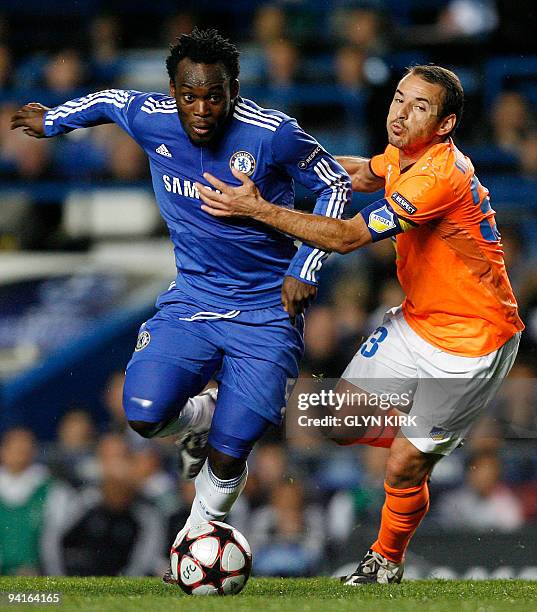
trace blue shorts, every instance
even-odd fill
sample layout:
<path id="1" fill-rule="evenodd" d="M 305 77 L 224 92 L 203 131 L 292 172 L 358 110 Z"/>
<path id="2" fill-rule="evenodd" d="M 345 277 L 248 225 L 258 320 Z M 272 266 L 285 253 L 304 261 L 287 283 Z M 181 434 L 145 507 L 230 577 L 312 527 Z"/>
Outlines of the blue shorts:
<path id="1" fill-rule="evenodd" d="M 162 304 L 157 314 L 141 326 L 135 351 L 128 365 L 124 393 L 124 405 L 128 420 L 137 420 L 156 423 L 169 420 L 178 414 L 188 398 L 198 394 L 212 377 L 219 382 L 219 392 L 209 442 L 213 448 L 235 457 L 245 457 L 270 424 L 281 424 L 286 402 L 286 393 L 289 379 L 296 379 L 300 359 L 303 353 L 303 317 L 298 317 L 294 327 L 281 305 L 249 311 L 219 311 L 196 302 L 190 297 L 176 289 L 173 293 L 174 301 Z"/>

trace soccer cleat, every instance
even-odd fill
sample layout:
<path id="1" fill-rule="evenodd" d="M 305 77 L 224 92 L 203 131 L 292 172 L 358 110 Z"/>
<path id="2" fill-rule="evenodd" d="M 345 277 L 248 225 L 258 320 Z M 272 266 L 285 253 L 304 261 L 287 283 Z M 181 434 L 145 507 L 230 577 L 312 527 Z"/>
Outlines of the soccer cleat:
<path id="1" fill-rule="evenodd" d="M 166 584 L 172 585 L 176 585 L 178 584 L 178 580 L 174 579 L 172 573 L 171 564 L 170 566 L 165 572 L 162 578 L 163 582 Z"/>
<path id="2" fill-rule="evenodd" d="M 181 473 L 184 480 L 193 480 L 198 474 L 203 466 L 207 456 L 207 450 L 208 432 L 198 434 L 193 432 L 187 432 L 177 443 L 180 450 L 180 455 L 182 464 Z"/>
<path id="3" fill-rule="evenodd" d="M 376 583 L 383 584 L 400 583 L 404 572 L 404 563 L 395 563 L 390 561 L 379 553 L 370 549 L 359 564 L 355 572 L 348 576 L 341 579 L 344 584 L 350 586 L 357 586 L 363 584 L 369 584 Z"/>
<path id="4" fill-rule="evenodd" d="M 200 423 L 194 428 L 189 430 L 181 437 L 176 442 L 180 452 L 181 462 L 182 465 L 181 472 L 182 477 L 187 480 L 192 480 L 197 476 L 203 466 L 207 456 L 207 443 L 218 392 L 218 389 L 210 388 L 199 395 L 197 399 L 201 404 L 200 408 L 204 413 Z"/>

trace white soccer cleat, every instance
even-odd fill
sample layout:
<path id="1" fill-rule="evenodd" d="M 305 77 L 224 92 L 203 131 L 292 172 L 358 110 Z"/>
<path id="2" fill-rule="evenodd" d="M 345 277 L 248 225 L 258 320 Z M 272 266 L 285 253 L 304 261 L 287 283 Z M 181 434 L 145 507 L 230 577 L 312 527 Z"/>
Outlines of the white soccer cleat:
<path id="1" fill-rule="evenodd" d="M 197 476 L 203 466 L 207 456 L 207 444 L 209 432 L 211 425 L 218 393 L 218 389 L 210 388 L 199 395 L 196 399 L 200 405 L 199 408 L 202 412 L 201 418 L 196 426 L 190 429 L 175 442 L 179 449 L 182 467 L 181 468 L 181 475 L 186 480 L 192 480 Z"/>
<path id="2" fill-rule="evenodd" d="M 344 584 L 348 586 L 358 586 L 364 584 L 372 584 L 376 583 L 381 584 L 400 583 L 404 572 L 404 562 L 398 564 L 387 559 L 379 553 L 370 549 L 359 564 L 355 572 L 348 576 L 341 579 Z"/>

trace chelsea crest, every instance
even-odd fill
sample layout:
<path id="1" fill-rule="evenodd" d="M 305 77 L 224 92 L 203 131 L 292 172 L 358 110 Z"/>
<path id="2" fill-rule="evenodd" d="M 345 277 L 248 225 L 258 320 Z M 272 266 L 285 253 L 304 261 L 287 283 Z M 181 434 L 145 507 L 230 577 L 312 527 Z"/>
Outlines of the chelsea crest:
<path id="1" fill-rule="evenodd" d="M 140 351 L 147 347 L 150 342 L 151 338 L 150 332 L 146 330 L 144 330 L 139 333 L 136 344 L 135 349 L 136 352 Z"/>
<path id="2" fill-rule="evenodd" d="M 233 154 L 230 159 L 230 168 L 250 176 L 254 173 L 256 166 L 256 161 L 252 154 L 246 151 L 238 151 Z"/>

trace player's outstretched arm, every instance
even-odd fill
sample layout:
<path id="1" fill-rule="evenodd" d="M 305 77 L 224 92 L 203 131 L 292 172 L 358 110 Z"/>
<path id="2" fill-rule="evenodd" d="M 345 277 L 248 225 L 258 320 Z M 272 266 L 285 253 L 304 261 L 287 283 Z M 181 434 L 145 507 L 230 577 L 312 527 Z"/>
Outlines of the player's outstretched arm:
<path id="1" fill-rule="evenodd" d="M 15 113 L 12 118 L 11 129 L 22 127 L 25 133 L 36 138 L 51 137 L 67 133 L 79 128 L 86 128 L 109 123 L 115 123 L 125 130 L 129 135 L 134 136 L 131 127 L 131 122 L 140 105 L 135 100 L 143 102 L 144 94 L 135 91 L 127 90 L 110 89 L 92 93 L 69 101 L 50 109 L 38 103 L 31 103 L 24 106 Z"/>
<path id="2" fill-rule="evenodd" d="M 44 116 L 49 109 L 41 104 L 33 102 L 23 106 L 15 112 L 11 118 L 11 129 L 23 128 L 23 132 L 31 137 L 40 138 L 46 137 L 45 136 L 43 121 Z"/>
<path id="3" fill-rule="evenodd" d="M 351 156 L 336 156 L 335 158 L 347 172 L 351 179 L 353 191 L 370 193 L 378 190 L 384 188 L 385 184 L 384 178 L 376 176 L 371 170 L 370 160 L 366 158 Z"/>
<path id="4" fill-rule="evenodd" d="M 348 220 L 304 213 L 275 205 L 264 200 L 256 186 L 245 174 L 232 170 L 233 174 L 243 183 L 240 187 L 233 187 L 217 179 L 208 173 L 203 174 L 205 178 L 218 192 L 198 183 L 196 184 L 203 202 L 202 209 L 215 217 L 231 217 L 235 216 L 250 217 L 322 250 L 346 253 L 371 242 L 371 236 L 363 219 L 360 215 Z"/>

